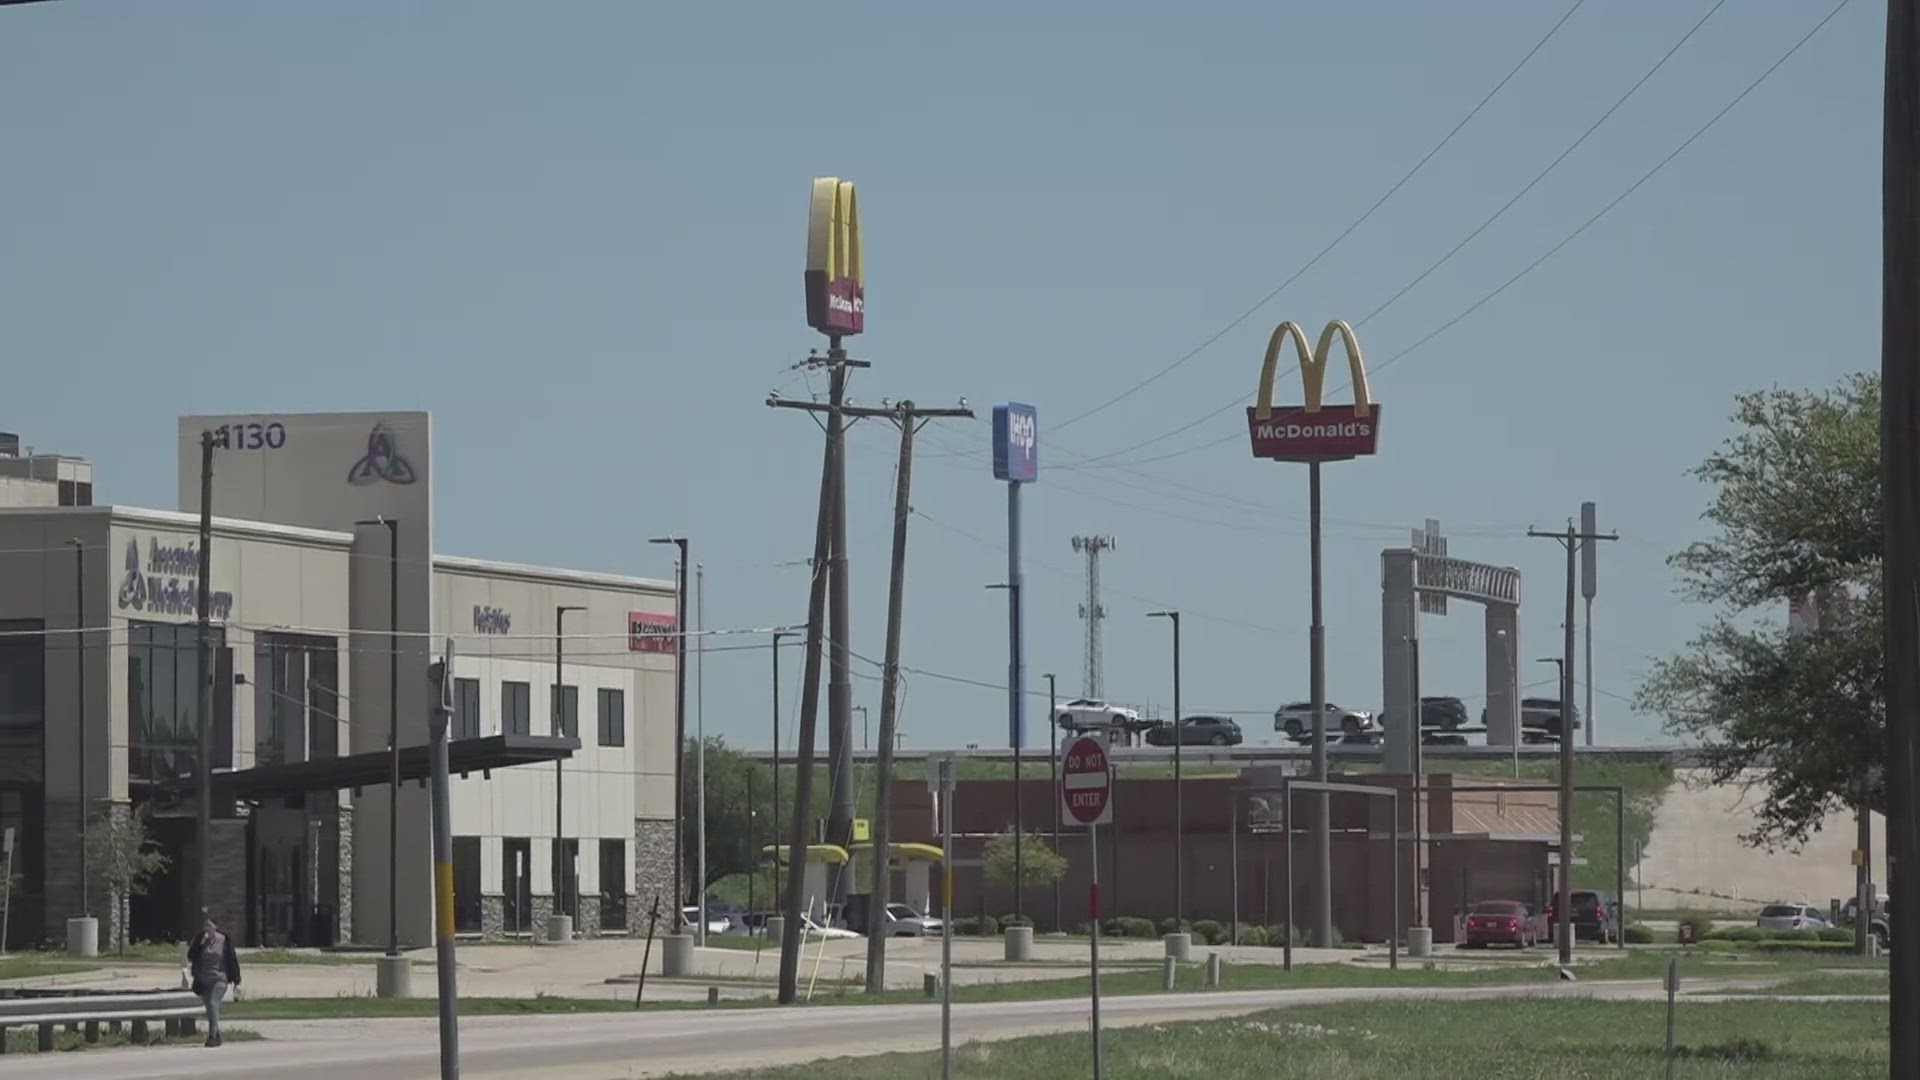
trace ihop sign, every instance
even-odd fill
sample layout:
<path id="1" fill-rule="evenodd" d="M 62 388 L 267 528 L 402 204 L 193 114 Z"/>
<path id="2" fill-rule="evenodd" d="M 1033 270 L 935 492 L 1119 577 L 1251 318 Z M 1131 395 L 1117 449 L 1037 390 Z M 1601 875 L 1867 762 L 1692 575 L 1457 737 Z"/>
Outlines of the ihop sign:
<path id="1" fill-rule="evenodd" d="M 1019 483 L 1031 483 L 1037 479 L 1037 413 L 1033 406 L 1013 401 L 994 405 L 992 413 L 993 453 L 993 474 L 996 479 Z"/>

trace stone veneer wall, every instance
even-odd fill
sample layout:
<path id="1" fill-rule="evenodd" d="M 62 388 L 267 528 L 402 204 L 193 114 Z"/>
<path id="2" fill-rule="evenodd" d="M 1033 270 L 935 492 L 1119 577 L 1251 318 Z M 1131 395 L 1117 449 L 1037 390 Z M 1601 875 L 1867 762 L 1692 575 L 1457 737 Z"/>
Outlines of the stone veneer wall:
<path id="1" fill-rule="evenodd" d="M 505 899 L 504 894 L 483 894 L 481 901 L 481 935 L 484 940 L 499 940 L 505 937 Z"/>
<path id="2" fill-rule="evenodd" d="M 673 823 L 671 819 L 636 819 L 633 850 L 635 863 L 635 890 L 629 901 L 629 926 L 644 934 L 647 915 L 656 894 L 661 902 L 663 932 L 671 932 L 679 902 L 673 895 Z"/>

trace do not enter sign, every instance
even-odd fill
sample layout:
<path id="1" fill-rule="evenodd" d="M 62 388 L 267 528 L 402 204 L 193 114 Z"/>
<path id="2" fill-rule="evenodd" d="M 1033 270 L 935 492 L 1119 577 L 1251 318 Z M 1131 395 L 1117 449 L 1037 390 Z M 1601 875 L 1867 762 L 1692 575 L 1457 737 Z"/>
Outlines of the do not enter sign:
<path id="1" fill-rule="evenodd" d="M 1081 737 L 1068 744 L 1064 754 L 1061 773 L 1061 809 L 1063 821 L 1071 824 L 1090 825 L 1110 824 L 1112 817 L 1111 789 L 1112 785 L 1109 761 L 1105 748 L 1097 738 Z"/>

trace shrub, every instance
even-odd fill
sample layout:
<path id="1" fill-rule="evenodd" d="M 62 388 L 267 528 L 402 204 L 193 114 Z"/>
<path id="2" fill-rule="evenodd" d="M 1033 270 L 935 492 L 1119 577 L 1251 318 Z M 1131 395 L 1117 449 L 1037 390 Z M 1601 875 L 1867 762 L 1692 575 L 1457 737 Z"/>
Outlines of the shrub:
<path id="1" fill-rule="evenodd" d="M 1847 928 L 1837 927 L 1828 927 L 1817 931 L 1817 940 L 1824 942 L 1844 942 L 1851 943 L 1853 939 L 1853 931 Z"/>
<path id="2" fill-rule="evenodd" d="M 1158 931 L 1162 935 L 1184 932 L 1191 932 L 1192 924 L 1184 920 L 1170 917 L 1159 922 Z"/>
<path id="3" fill-rule="evenodd" d="M 1150 920 L 1139 917 L 1116 917 L 1107 921 L 1103 926 L 1103 932 L 1110 936 L 1118 938 L 1151 938 L 1155 936 L 1154 924 Z"/>
<path id="4" fill-rule="evenodd" d="M 1082 922 L 1077 925 L 1074 932 L 1077 936 L 1086 937 L 1091 937 L 1093 930 L 1093 924 L 1089 922 Z"/>
<path id="5" fill-rule="evenodd" d="M 975 917 L 961 917 L 952 920 L 953 933 L 957 935 L 975 935 L 979 933 L 979 919 Z"/>
<path id="6" fill-rule="evenodd" d="M 1245 946 L 1264 946 L 1268 944 L 1268 933 L 1266 928 L 1256 925 L 1243 924 L 1239 927 L 1237 944 Z"/>
<path id="7" fill-rule="evenodd" d="M 1650 944 L 1654 942 L 1655 938 L 1654 932 L 1644 924 L 1638 923 L 1629 924 L 1624 933 L 1625 941 L 1629 944 Z"/>
<path id="8" fill-rule="evenodd" d="M 1034 923 L 1031 917 L 1021 914 L 1009 914 L 1000 917 L 999 924 L 1001 929 L 1018 926 L 1023 927 L 1032 927 Z"/>
<path id="9" fill-rule="evenodd" d="M 1000 926 L 997 920 L 992 916 L 982 916 L 975 931 L 981 936 L 992 937 L 1000 935 Z"/>
<path id="10" fill-rule="evenodd" d="M 1276 948 L 1283 948 L 1291 941 L 1296 944 L 1300 943 L 1297 930 L 1293 930 L 1283 924 L 1276 924 L 1266 928 L 1267 945 Z"/>
<path id="11" fill-rule="evenodd" d="M 1206 945 L 1219 945 L 1226 942 L 1227 932 L 1226 927 L 1217 920 L 1200 920 L 1192 923 L 1192 933 Z"/>
<path id="12" fill-rule="evenodd" d="M 1683 912 L 1678 920 L 1679 926 L 1692 928 L 1693 941 L 1705 941 L 1714 930 L 1714 923 L 1711 917 L 1705 913 L 1699 912 Z"/>
<path id="13" fill-rule="evenodd" d="M 1712 931 L 1698 940 L 1710 940 L 1745 943 L 1750 943 L 1766 940 L 1770 934 L 1754 926 L 1734 926 Z"/>

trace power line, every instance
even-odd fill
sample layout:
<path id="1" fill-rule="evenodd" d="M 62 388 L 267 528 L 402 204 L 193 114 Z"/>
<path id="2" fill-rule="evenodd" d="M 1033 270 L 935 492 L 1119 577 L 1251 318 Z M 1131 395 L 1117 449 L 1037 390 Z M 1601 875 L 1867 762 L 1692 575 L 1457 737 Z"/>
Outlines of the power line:
<path id="1" fill-rule="evenodd" d="M 1506 74 L 1474 105 L 1472 109 L 1369 207 L 1316 254 L 1254 304 L 1188 352 L 1139 383 L 1050 429 L 1056 433 L 1095 415 L 1135 394 L 1190 361 L 1254 315 L 1315 266 L 1370 218 L 1397 193 L 1472 120 L 1533 58 L 1559 31 L 1582 5 L 1585 0 L 1576 0 L 1562 16 Z"/>

